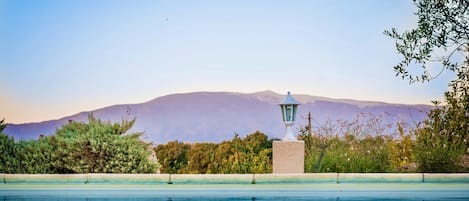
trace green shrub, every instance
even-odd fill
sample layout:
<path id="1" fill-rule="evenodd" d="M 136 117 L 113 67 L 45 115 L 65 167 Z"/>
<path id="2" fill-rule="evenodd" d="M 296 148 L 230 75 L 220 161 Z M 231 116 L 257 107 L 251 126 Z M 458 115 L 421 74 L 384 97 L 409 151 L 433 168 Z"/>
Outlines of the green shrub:
<path id="1" fill-rule="evenodd" d="M 17 173 L 149 173 L 156 172 L 157 163 L 148 159 L 151 153 L 150 144 L 142 142 L 139 138 L 143 133 L 127 133 L 136 120 L 117 123 L 103 122 L 90 115 L 88 123 L 78 122 L 70 122 L 57 131 L 55 135 L 43 137 L 37 140 L 20 141 L 16 143 L 10 138 L 3 134 L 0 135 L 1 144 L 5 144 L 5 152 L 10 154 L 5 154 L 1 157 L 8 157 L 2 165 L 2 172 Z M 14 149 L 11 148 L 13 142 Z"/>
<path id="2" fill-rule="evenodd" d="M 236 134 L 232 140 L 222 142 L 218 144 L 206 143 L 185 144 L 176 141 L 165 144 L 158 145 L 155 149 L 158 159 L 161 164 L 161 173 L 190 173 L 203 174 L 207 173 L 211 174 L 222 173 L 230 174 L 239 173 L 272 173 L 272 142 L 264 133 L 256 132 L 246 136 L 243 140 Z"/>
<path id="3" fill-rule="evenodd" d="M 160 144 L 154 149 L 158 160 L 161 165 L 160 168 L 161 173 L 184 173 L 186 167 L 188 162 L 188 156 L 190 148 L 190 145 L 182 143 L 183 142 L 173 141 L 166 144 Z"/>
<path id="4" fill-rule="evenodd" d="M 468 148 L 469 134 L 469 99 L 468 88 L 461 92 L 455 92 L 457 91 L 454 87 L 453 90 L 445 93 L 446 105 L 440 106 L 438 102 L 434 102 L 436 108 L 431 111 L 427 118 L 415 132 L 417 137 L 416 142 L 416 158 L 419 164 L 419 170 L 423 172 L 455 172 L 464 171 L 461 165 L 462 159 Z"/>
<path id="5" fill-rule="evenodd" d="M 355 119 L 348 121 L 327 122 L 321 127 L 315 131 L 316 135 L 310 135 L 307 128 L 300 130 L 302 134 L 298 137 L 305 141 L 305 172 L 354 172 L 358 173 L 377 172 L 398 172 L 402 165 L 407 165 L 412 161 L 412 157 L 408 155 L 411 148 L 407 147 L 402 151 L 401 143 L 408 143 L 411 138 L 404 134 L 403 128 L 399 129 L 402 133 L 401 139 L 395 139 L 389 135 L 383 135 L 391 126 L 385 124 L 378 118 L 372 115 L 365 115 L 361 114 Z M 406 163 L 401 165 L 400 157 L 407 157 Z"/>
<path id="6" fill-rule="evenodd" d="M 11 138 L 5 134 L 0 131 L 0 154 L 1 152 L 0 159 L 0 173 L 14 173 L 16 168 L 18 167 L 18 161 L 15 156 L 16 156 L 16 148 L 15 143 L 13 138 Z M 0 126 L 1 128 L 1 123 Z"/>

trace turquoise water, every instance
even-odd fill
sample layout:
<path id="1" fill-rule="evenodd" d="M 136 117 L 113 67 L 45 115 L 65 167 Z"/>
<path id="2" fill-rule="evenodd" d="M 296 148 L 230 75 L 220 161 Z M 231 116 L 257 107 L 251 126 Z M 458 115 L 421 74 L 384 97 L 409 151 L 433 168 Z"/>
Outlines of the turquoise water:
<path id="1" fill-rule="evenodd" d="M 290 184 L 286 185 L 280 184 L 229 184 L 217 185 L 213 184 L 191 185 L 172 185 L 104 184 L 100 185 L 94 184 L 24 184 L 6 184 L 0 185 L 0 200 L 23 200 L 27 201 L 38 200 L 49 200 L 56 201 L 69 200 L 78 201 L 85 200 L 89 201 L 114 200 L 122 201 L 131 200 L 163 200 L 167 201 L 204 200 L 219 200 L 223 201 L 240 200 L 332 200 L 390 200 L 394 201 L 413 200 L 469 200 L 469 184 L 463 183 L 394 183 L 390 184 L 372 183 L 362 183 L 340 184 L 322 183 L 324 184 Z"/>

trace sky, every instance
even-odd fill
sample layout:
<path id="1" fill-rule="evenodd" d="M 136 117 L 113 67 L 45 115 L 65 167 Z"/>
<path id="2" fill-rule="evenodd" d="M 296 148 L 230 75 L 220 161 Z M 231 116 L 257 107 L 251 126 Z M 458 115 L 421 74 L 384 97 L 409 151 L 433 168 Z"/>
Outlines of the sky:
<path id="1" fill-rule="evenodd" d="M 401 60 L 395 49 L 394 41 L 383 34 L 384 30 L 394 27 L 402 31 L 416 26 L 415 7 L 410 0 L 377 1 L 373 0 L 331 0 L 257 1 L 247 0 L 225 1 L 174 1 L 64 0 L 0 0 L 0 117 L 11 123 L 38 122 L 62 117 L 111 105 L 144 102 L 163 95 L 197 91 L 227 91 L 248 93 L 266 90 L 271 90 L 279 93 L 306 94 L 329 97 L 411 104 L 429 104 L 433 100 L 442 100 L 448 81 L 455 77 L 447 72 L 430 82 L 412 84 L 395 76 L 393 66 Z"/>

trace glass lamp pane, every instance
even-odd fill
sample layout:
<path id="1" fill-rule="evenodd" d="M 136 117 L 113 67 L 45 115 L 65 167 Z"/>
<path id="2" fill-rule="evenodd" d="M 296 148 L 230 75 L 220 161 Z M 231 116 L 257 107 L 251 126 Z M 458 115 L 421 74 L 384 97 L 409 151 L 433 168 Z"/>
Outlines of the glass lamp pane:
<path id="1" fill-rule="evenodd" d="M 285 105 L 280 105 L 282 114 L 282 120 L 285 121 Z"/>
<path id="2" fill-rule="evenodd" d="M 292 105 L 287 105 L 286 108 L 286 121 L 290 121 L 288 122 L 292 121 L 293 110 Z"/>
<path id="3" fill-rule="evenodd" d="M 293 116 L 292 121 L 296 121 L 296 115 L 297 109 L 297 105 L 293 105 Z"/>

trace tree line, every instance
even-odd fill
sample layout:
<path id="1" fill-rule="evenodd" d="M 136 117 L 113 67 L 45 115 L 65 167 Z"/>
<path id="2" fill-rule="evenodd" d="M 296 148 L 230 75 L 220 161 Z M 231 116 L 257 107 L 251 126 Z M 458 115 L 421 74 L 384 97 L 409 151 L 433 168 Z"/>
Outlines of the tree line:
<path id="1" fill-rule="evenodd" d="M 128 133 L 136 119 L 116 123 L 104 122 L 89 115 L 88 123 L 71 121 L 57 130 L 54 135 L 41 137 L 37 140 L 26 140 L 17 141 L 0 131 L 0 172 L 6 173 L 155 173 L 158 169 L 162 173 L 183 174 L 221 174 L 272 173 L 272 139 L 268 139 L 267 135 L 258 131 L 243 137 L 236 134 L 232 139 L 218 143 L 186 143 L 175 141 L 153 147 L 150 143 L 143 142 L 140 138 L 143 133 Z M 305 127 L 299 131 L 298 139 L 305 141 L 305 172 L 356 172 L 360 173 L 383 172 L 469 172 L 468 166 L 462 163 L 468 148 L 468 133 L 460 128 L 454 117 L 445 119 L 445 115 L 453 114 L 448 105 L 431 111 L 428 118 L 415 129 L 406 130 L 403 124 L 395 124 L 396 132 L 391 134 L 384 134 L 385 130 L 389 130 L 391 125 L 384 125 L 380 119 L 371 115 L 360 115 L 355 120 L 330 122 L 314 129 L 313 135 L 308 131 L 312 128 Z M 152 151 L 156 153 L 157 160 L 150 160 Z M 0 123 L 0 129 L 5 128 L 3 119 Z"/>

